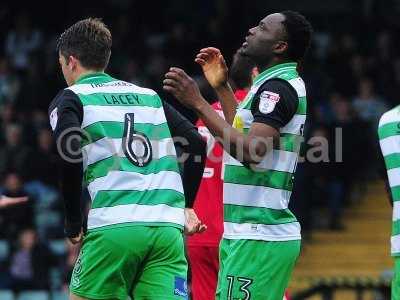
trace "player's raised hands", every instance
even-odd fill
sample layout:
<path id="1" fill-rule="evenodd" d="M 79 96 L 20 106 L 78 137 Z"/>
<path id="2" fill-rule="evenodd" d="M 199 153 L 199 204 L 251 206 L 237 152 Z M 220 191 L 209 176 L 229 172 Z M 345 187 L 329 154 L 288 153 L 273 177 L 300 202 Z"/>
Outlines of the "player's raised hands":
<path id="1" fill-rule="evenodd" d="M 28 201 L 28 197 L 14 197 L 16 198 L 4 196 L 0 196 L 0 209 L 9 207 L 27 202 Z"/>
<path id="2" fill-rule="evenodd" d="M 195 62 L 199 64 L 202 68 L 204 75 L 211 86 L 216 89 L 222 86 L 227 83 L 228 77 L 228 69 L 224 58 L 219 49 L 212 47 L 208 47 L 200 50 L 196 57 Z"/>
<path id="3" fill-rule="evenodd" d="M 165 78 L 163 82 L 163 89 L 168 92 L 175 96 L 182 104 L 190 108 L 195 109 L 200 105 L 204 103 L 205 101 L 201 94 L 198 86 L 196 82 L 180 68 L 172 67 L 169 72 L 165 74 Z"/>

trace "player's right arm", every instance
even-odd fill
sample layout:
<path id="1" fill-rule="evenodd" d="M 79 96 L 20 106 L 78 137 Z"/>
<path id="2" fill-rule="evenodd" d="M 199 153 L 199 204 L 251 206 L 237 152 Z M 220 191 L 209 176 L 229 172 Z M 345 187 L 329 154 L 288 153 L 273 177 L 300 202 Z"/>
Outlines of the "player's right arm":
<path id="1" fill-rule="evenodd" d="M 81 146 L 81 137 L 82 139 L 81 125 L 83 117 L 83 107 L 77 95 L 69 90 L 62 90 L 56 97 L 50 105 L 49 109 L 50 121 L 53 132 L 53 138 L 57 146 L 57 150 L 59 157 L 59 165 L 60 187 L 64 203 L 65 221 L 65 234 L 73 242 L 79 242 L 82 235 L 83 220 L 81 210 L 81 200 L 82 188 L 83 170 Z"/>
<path id="2" fill-rule="evenodd" d="M 195 60 L 202 68 L 204 75 L 209 83 L 213 88 L 217 94 L 219 100 L 224 114 L 225 119 L 228 124 L 232 125 L 236 113 L 237 103 L 236 98 L 232 89 L 228 81 L 228 69 L 226 65 L 225 61 L 219 49 L 211 47 L 201 49 L 197 55 Z"/>

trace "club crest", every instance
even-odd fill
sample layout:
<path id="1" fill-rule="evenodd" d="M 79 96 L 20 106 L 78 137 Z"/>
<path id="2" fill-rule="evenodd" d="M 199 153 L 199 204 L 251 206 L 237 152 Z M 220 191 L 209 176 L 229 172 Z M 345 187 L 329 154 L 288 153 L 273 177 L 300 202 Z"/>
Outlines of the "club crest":
<path id="1" fill-rule="evenodd" d="M 268 91 L 263 91 L 260 95 L 259 107 L 259 111 L 262 113 L 267 114 L 271 113 L 274 109 L 280 98 L 280 96 L 279 94 Z"/>

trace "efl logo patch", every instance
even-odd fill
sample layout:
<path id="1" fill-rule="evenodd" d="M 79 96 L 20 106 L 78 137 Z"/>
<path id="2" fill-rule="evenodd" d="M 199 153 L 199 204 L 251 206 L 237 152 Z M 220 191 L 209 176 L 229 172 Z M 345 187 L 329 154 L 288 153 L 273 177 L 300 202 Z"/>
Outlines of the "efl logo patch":
<path id="1" fill-rule="evenodd" d="M 183 297 L 184 299 L 188 299 L 188 292 L 186 279 L 185 279 L 181 277 L 175 277 L 175 284 L 174 291 L 174 295 L 177 295 Z"/>
<path id="2" fill-rule="evenodd" d="M 274 110 L 275 106 L 278 102 L 280 98 L 280 96 L 279 94 L 268 91 L 264 91 L 260 94 L 259 111 L 262 113 L 266 114 L 270 113 Z"/>

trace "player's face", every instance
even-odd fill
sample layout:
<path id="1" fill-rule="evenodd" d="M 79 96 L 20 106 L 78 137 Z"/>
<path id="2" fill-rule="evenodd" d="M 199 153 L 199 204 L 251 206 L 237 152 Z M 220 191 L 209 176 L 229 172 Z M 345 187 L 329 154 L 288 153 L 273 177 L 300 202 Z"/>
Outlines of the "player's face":
<path id="1" fill-rule="evenodd" d="M 279 54 L 282 49 L 285 45 L 287 50 L 287 43 L 285 40 L 285 31 L 282 22 L 286 19 L 283 15 L 279 13 L 269 15 L 261 20 L 259 24 L 248 31 L 248 35 L 246 37 L 246 41 L 242 44 L 241 53 L 252 58 L 256 62 L 262 64 L 268 64 L 268 63 L 274 55 Z"/>
<path id="2" fill-rule="evenodd" d="M 71 67 L 67 62 L 65 57 L 59 53 L 59 61 L 64 78 L 66 81 L 68 86 L 71 86 L 73 83 L 72 72 Z"/>

